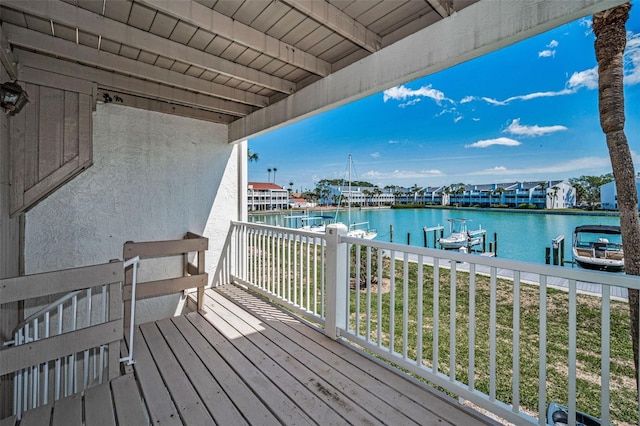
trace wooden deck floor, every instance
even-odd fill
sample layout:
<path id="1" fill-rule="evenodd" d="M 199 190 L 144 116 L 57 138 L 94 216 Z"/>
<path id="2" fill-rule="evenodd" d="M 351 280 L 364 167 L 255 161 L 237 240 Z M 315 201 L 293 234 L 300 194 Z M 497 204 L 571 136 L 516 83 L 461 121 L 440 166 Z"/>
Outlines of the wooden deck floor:
<path id="1" fill-rule="evenodd" d="M 137 382 L 139 388 L 131 390 L 127 410 L 120 401 L 120 388 L 113 382 L 101 385 L 101 398 L 111 398 L 119 425 L 151 424 L 156 425 L 337 425 L 345 424 L 364 425 L 466 425 L 495 424 L 493 421 L 418 383 L 397 374 L 381 364 L 338 342 L 329 339 L 318 331 L 236 286 L 229 285 L 206 291 L 205 310 L 141 325 L 135 335 L 134 354 L 135 383 L 131 374 L 117 378 L 129 387 Z M 110 424 L 89 422 L 90 402 L 87 392 L 80 398 L 85 406 L 80 412 L 87 416 L 86 424 Z M 144 409 L 140 409 L 138 390 L 144 402 Z M 26 417 L 20 425 L 49 423 L 26 423 Z M 78 421 L 59 424 L 83 424 Z"/>

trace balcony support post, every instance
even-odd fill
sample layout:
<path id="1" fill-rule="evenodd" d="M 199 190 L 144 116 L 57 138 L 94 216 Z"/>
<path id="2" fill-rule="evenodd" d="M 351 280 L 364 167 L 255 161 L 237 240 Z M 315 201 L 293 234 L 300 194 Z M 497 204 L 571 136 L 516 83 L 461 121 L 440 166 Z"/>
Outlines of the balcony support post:
<path id="1" fill-rule="evenodd" d="M 346 243 L 341 242 L 341 238 L 347 235 L 348 228 L 342 223 L 328 225 L 326 229 L 326 295 L 325 334 L 332 339 L 337 339 L 340 335 L 339 330 L 347 328 L 346 310 L 347 292 L 349 291 L 348 280 L 348 249 Z"/>

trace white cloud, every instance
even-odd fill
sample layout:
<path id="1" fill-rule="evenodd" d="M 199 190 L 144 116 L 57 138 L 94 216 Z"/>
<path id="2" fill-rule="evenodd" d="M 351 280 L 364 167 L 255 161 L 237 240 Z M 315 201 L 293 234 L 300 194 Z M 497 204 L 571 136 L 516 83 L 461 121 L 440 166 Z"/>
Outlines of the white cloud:
<path id="1" fill-rule="evenodd" d="M 415 98 L 417 99 L 413 99 L 405 103 L 404 103 L 397 105 L 401 108 L 405 108 L 405 107 L 414 105 L 420 102 L 422 100 L 419 98 Z"/>
<path id="2" fill-rule="evenodd" d="M 624 80 L 627 85 L 634 85 L 640 83 L 640 33 L 636 34 L 629 32 L 627 38 L 627 45 L 624 59 L 625 73 Z"/>
<path id="3" fill-rule="evenodd" d="M 387 143 L 392 144 L 399 144 L 399 141 L 397 140 L 389 140 L 389 142 Z"/>
<path id="4" fill-rule="evenodd" d="M 480 121 L 480 118 L 475 117 L 473 118 L 471 119 L 476 122 Z"/>
<path id="5" fill-rule="evenodd" d="M 552 49 L 557 47 L 559 44 L 560 43 L 556 40 L 554 39 L 552 40 L 545 46 Z"/>
<path id="6" fill-rule="evenodd" d="M 370 154 L 371 157 L 376 159 L 381 157 L 381 154 L 378 152 L 374 152 Z"/>
<path id="7" fill-rule="evenodd" d="M 585 17 L 579 21 L 579 25 L 586 28 L 585 32 L 585 36 L 591 35 L 592 31 L 592 19 L 589 17 Z"/>
<path id="8" fill-rule="evenodd" d="M 582 173 L 587 170 L 593 170 L 612 167 L 608 157 L 584 157 L 571 160 L 564 160 L 557 163 L 542 165 L 536 165 L 531 167 L 511 169 L 503 166 L 499 166 L 492 168 L 475 171 L 470 173 L 470 175 L 491 175 L 493 174 L 504 175 L 508 174 L 516 176 L 529 175 L 550 175 L 556 173 L 563 173 L 578 172 Z"/>
<path id="9" fill-rule="evenodd" d="M 583 87 L 590 89 L 598 89 L 598 70 L 597 66 L 590 69 L 578 72 L 574 72 L 569 79 L 566 85 L 571 92 L 571 93 L 575 93 L 579 89 Z"/>
<path id="10" fill-rule="evenodd" d="M 435 176 L 442 176 L 443 172 L 437 169 L 412 171 L 414 170 L 400 170 L 396 169 L 396 170 L 385 172 L 371 170 L 363 174 L 363 179 L 390 179 L 388 180 L 396 179 L 407 179 L 409 178 L 414 179 L 427 178 Z"/>
<path id="11" fill-rule="evenodd" d="M 482 97 L 481 99 L 490 104 L 500 106 L 505 105 L 508 103 L 505 101 L 499 101 L 495 99 L 486 97 Z"/>
<path id="12" fill-rule="evenodd" d="M 529 125 L 524 125 L 520 124 L 520 118 L 518 118 L 513 120 L 505 130 L 503 130 L 503 133 L 507 133 L 515 135 L 532 137 L 544 135 L 567 130 L 567 127 L 560 125 L 547 126 Z"/>
<path id="13" fill-rule="evenodd" d="M 463 104 L 471 102 L 475 100 L 475 97 L 471 96 L 465 96 L 464 98 L 460 100 L 460 103 Z"/>
<path id="14" fill-rule="evenodd" d="M 453 121 L 455 122 L 453 123 L 457 123 L 464 118 L 463 117 L 462 115 L 455 117 Z"/>
<path id="15" fill-rule="evenodd" d="M 500 138 L 484 140 L 478 141 L 474 143 L 465 145 L 465 148 L 485 148 L 496 145 L 507 146 L 517 146 L 521 145 L 521 142 L 508 138 L 504 137 L 500 137 Z"/>
<path id="16" fill-rule="evenodd" d="M 383 101 L 394 100 L 403 101 L 408 98 L 420 98 L 425 97 L 434 100 L 439 106 L 443 100 L 444 101 L 454 103 L 451 99 L 447 98 L 442 91 L 432 88 L 431 85 L 425 86 L 415 90 L 408 88 L 402 85 L 389 88 L 383 92 Z"/>
<path id="17" fill-rule="evenodd" d="M 539 58 L 544 57 L 555 57 L 556 50 L 547 50 L 549 49 L 538 52 L 538 56 Z"/>

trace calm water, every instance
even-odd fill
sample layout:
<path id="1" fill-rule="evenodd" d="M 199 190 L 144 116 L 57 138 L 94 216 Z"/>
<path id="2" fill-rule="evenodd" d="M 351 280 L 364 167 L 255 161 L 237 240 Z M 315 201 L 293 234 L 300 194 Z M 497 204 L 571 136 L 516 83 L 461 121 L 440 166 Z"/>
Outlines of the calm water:
<path id="1" fill-rule="evenodd" d="M 447 218 L 468 218 L 467 226 L 469 230 L 477 230 L 480 226 L 487 231 L 487 241 L 493 241 L 493 234 L 498 233 L 498 257 L 537 263 L 545 263 L 545 247 L 550 247 L 552 240 L 561 235 L 565 235 L 565 259 L 571 259 L 570 249 L 573 231 L 576 226 L 587 224 L 619 225 L 619 218 L 615 216 L 545 214 L 525 213 L 494 212 L 478 210 L 455 210 L 430 208 L 398 210 L 393 209 L 375 210 L 351 210 L 351 222 L 369 222 L 371 228 L 376 229 L 378 233 L 377 240 L 390 242 L 390 225 L 393 225 L 393 242 L 407 244 L 407 234 L 410 234 L 410 245 L 415 246 L 424 246 L 423 227 L 445 226 L 445 236 L 449 231 Z M 250 221 L 259 221 L 272 225 L 286 226 L 287 220 L 283 219 L 284 215 L 258 215 L 250 217 Z M 339 212 L 337 221 L 347 222 L 347 212 Z M 433 234 L 429 233 L 429 245 L 433 246 Z"/>

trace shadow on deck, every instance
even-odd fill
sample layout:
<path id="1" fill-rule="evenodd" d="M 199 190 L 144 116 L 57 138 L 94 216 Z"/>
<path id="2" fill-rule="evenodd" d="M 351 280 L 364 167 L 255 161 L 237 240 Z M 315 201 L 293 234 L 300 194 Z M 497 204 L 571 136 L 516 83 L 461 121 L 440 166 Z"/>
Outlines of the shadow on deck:
<path id="1" fill-rule="evenodd" d="M 58 401 L 53 407 L 45 406 L 24 417 L 20 426 L 31 424 L 29 418 L 51 416 L 53 424 L 90 424 L 136 425 L 146 423 L 165 425 L 281 425 L 328 424 L 446 425 L 496 424 L 493 421 L 422 384 L 393 371 L 381 363 L 339 342 L 335 341 L 270 304 L 233 285 L 206 290 L 205 310 L 138 326 L 134 344 L 135 358 L 134 373 L 86 390 L 83 397 L 75 396 Z M 64 414 L 66 418 L 57 423 L 56 417 Z"/>

